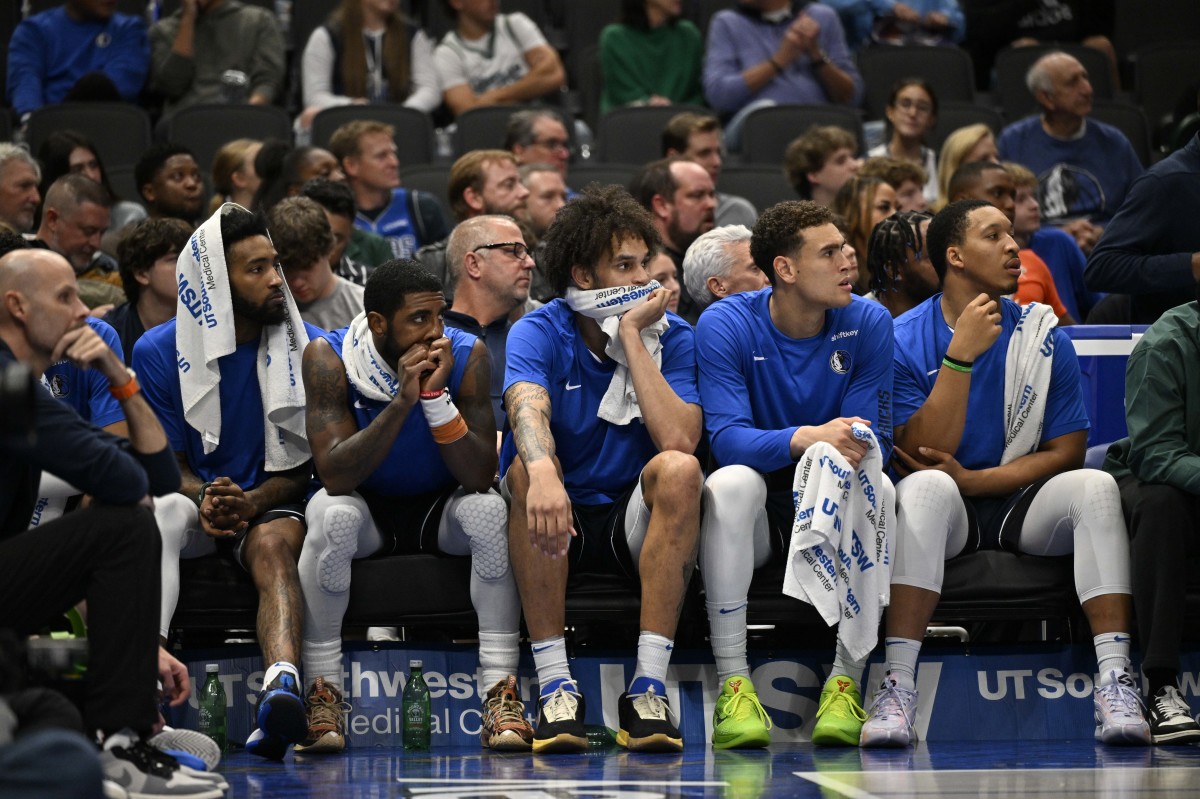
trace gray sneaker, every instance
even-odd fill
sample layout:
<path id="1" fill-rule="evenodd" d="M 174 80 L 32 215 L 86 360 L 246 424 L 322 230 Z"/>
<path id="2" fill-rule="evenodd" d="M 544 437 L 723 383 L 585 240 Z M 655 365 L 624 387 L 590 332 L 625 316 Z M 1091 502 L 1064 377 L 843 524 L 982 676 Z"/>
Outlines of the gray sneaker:
<path id="1" fill-rule="evenodd" d="M 202 780 L 180 768 L 174 760 L 139 738 L 127 746 L 116 745 L 102 751 L 100 758 L 104 779 L 121 788 L 131 796 L 141 799 L 171 799 L 177 797 L 187 797 L 191 799 L 222 799 L 225 790 L 211 780 Z"/>

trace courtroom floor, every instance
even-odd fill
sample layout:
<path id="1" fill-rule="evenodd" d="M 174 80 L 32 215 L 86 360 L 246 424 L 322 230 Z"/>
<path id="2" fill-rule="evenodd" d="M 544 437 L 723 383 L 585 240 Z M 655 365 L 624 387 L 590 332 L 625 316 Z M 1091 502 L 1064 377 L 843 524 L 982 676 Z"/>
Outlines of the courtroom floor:
<path id="1" fill-rule="evenodd" d="M 717 752 L 697 742 L 678 755 L 636 755 L 617 749 L 598 749 L 585 754 L 544 756 L 491 753 L 472 747 L 438 748 L 427 754 L 380 748 L 349 748 L 339 756 L 288 756 L 283 764 L 264 761 L 240 751 L 229 753 L 219 768 L 230 783 L 230 798 L 281 799 L 304 797 L 463 799 L 655 799 L 659 797 L 720 797 L 724 799 L 758 799 L 762 797 L 811 797 L 857 799 L 927 797 L 940 799 L 1091 798 L 1181 799 L 1200 796 L 1200 746 L 1139 748 L 1106 747 L 1089 740 L 1023 742 L 928 742 L 906 750 L 817 749 L 809 744 L 778 744 L 759 751 Z"/>

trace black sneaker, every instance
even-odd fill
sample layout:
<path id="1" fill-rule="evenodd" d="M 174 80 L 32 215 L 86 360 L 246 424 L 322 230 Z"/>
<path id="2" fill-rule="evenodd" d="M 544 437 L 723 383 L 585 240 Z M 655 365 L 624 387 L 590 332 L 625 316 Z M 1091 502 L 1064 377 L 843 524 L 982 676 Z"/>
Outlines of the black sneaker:
<path id="1" fill-rule="evenodd" d="M 121 788 L 131 796 L 144 797 L 148 799 L 183 797 L 190 799 L 221 799 L 225 792 L 220 785 L 188 774 L 171 758 L 142 740 L 138 739 L 126 746 L 118 745 L 110 747 L 101 752 L 101 766 L 105 780 Z"/>
<path id="2" fill-rule="evenodd" d="M 533 753 L 581 753 L 587 751 L 588 745 L 586 730 L 584 725 L 585 709 L 584 699 L 573 681 L 564 680 L 549 696 L 540 699 L 538 721 L 532 743 Z"/>
<path id="3" fill-rule="evenodd" d="M 633 694 L 626 692 L 619 697 L 618 710 L 620 729 L 617 736 L 617 743 L 631 751 L 648 752 L 681 752 L 683 748 L 682 734 L 670 719 L 671 713 L 669 703 L 651 686 L 643 693 Z"/>
<path id="4" fill-rule="evenodd" d="M 1188 744 L 1200 741 L 1200 727 L 1191 715 L 1189 707 L 1175 686 L 1167 685 L 1152 697 L 1149 703 L 1149 720 L 1152 743 L 1157 744 Z"/>

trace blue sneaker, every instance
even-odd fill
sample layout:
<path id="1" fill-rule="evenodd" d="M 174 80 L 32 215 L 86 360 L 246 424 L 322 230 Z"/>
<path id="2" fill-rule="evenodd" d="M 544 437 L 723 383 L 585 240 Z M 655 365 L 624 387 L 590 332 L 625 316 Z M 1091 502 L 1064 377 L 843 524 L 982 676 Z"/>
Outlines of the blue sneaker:
<path id="1" fill-rule="evenodd" d="M 290 746 L 304 740 L 308 732 L 307 716 L 304 702 L 300 694 L 297 674 L 283 669 L 259 694 L 256 707 L 256 728 L 247 739 L 245 747 L 249 753 L 268 759 L 281 760 Z"/>

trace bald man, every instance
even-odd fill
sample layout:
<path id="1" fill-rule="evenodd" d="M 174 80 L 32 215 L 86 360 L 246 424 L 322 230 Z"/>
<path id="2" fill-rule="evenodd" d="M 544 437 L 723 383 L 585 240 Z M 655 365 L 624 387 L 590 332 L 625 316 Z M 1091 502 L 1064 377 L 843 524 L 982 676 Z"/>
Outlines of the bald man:
<path id="1" fill-rule="evenodd" d="M 83 722 L 79 731 L 104 741 L 100 762 L 104 777 L 146 796 L 213 796 L 216 783 L 181 766 L 146 742 L 158 717 L 156 681 L 161 678 L 173 705 L 182 703 L 190 692 L 185 667 L 157 646 L 159 536 L 151 513 L 143 504 L 146 497 L 176 491 L 181 478 L 162 427 L 140 393 L 138 382 L 116 353 L 85 322 L 88 310 L 78 298 L 74 268 L 57 253 L 30 249 L 14 251 L 0 259 L 0 374 L 9 375 L 24 369 L 35 378 L 60 357 L 103 374 L 128 421 L 129 440 L 119 439 L 94 427 L 34 382 L 29 407 L 5 407 L 11 423 L 23 409 L 37 444 L 9 437 L 0 443 L 0 573 L 0 627 L 33 634 L 83 599 L 89 606 L 89 660 Z M 95 497 L 94 505 L 39 527 L 37 534 L 22 534 L 32 513 L 40 471 L 47 470 Z"/>

